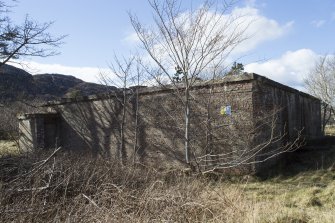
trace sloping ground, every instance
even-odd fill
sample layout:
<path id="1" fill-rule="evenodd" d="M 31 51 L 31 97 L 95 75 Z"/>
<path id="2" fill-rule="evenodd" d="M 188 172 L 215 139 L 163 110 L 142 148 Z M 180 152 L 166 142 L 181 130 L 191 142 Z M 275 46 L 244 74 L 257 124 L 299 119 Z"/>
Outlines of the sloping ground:
<path id="1" fill-rule="evenodd" d="M 1 68 L 0 73 L 0 102 L 15 99 L 29 98 L 33 96 L 33 92 L 35 91 L 33 76 L 21 69 L 16 68 L 12 66 L 7 65 L 3 65 Z"/>
<path id="2" fill-rule="evenodd" d="M 21 69 L 8 65 L 3 65 L 0 70 L 0 139 L 10 139 L 12 134 L 17 134 L 17 128 L 18 124 L 16 116 L 21 113 L 30 113 L 37 112 L 42 109 L 37 107 L 49 100 L 57 100 L 64 97 L 69 98 L 74 98 L 104 93 L 117 90 L 117 88 L 113 86 L 108 86 L 85 82 L 79 79 L 69 75 L 53 74 L 46 74 L 32 75 Z"/>
<path id="3" fill-rule="evenodd" d="M 260 219 L 264 219 L 264 222 L 335 222 L 335 147 L 331 144 L 327 149 L 322 145 L 318 145 L 314 150 L 310 146 L 307 150 L 298 152 L 291 154 L 290 160 L 290 164 L 284 167 L 279 175 L 267 179 L 263 181 L 252 182 L 245 185 L 244 192 L 248 199 L 253 199 L 257 205 L 256 209 L 260 208 L 263 211 L 259 211 Z"/>
<path id="4" fill-rule="evenodd" d="M 55 221 L 60 222 L 277 222 L 315 222 L 330 223 L 335 222 L 335 149 L 323 151 L 305 151 L 292 154 L 290 164 L 282 168 L 283 172 L 278 175 L 263 180 L 248 176 L 241 178 L 227 178 L 223 177 L 215 178 L 208 176 L 188 174 L 178 170 L 170 170 L 158 171 L 149 167 L 132 165 L 122 166 L 118 162 L 93 158 L 84 154 L 73 156 L 69 153 L 61 152 L 51 156 L 52 150 L 47 154 L 36 153 L 29 156 L 3 156 L 0 160 L 0 222 L 51 222 Z"/>
<path id="5" fill-rule="evenodd" d="M 71 75 L 55 74 L 43 74 L 33 75 L 21 69 L 8 65 L 1 66 L 0 75 L 0 101 L 30 100 L 33 99 L 47 100 L 58 99 L 64 97 L 68 97 L 85 96 L 102 93 L 116 89 L 116 87 L 108 86 L 85 82 Z"/>

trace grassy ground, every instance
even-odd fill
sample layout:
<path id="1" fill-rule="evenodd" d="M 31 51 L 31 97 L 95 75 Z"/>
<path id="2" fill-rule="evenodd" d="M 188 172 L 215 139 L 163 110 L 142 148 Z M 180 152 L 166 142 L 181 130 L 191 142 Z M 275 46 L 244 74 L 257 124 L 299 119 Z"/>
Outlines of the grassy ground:
<path id="1" fill-rule="evenodd" d="M 325 135 L 334 136 L 335 136 L 335 126 L 333 125 L 328 125 L 326 126 L 325 127 Z"/>
<path id="2" fill-rule="evenodd" d="M 281 177 L 260 182 L 254 182 L 246 184 L 243 191 L 248 201 L 252 200 L 255 204 L 255 209 L 257 209 L 257 217 L 259 221 L 270 222 L 335 222 L 335 172 L 332 170 L 320 170 L 318 171 L 311 171 L 299 174 L 295 176 L 283 178 Z"/>
<path id="3" fill-rule="evenodd" d="M 29 157 L 11 156 L 1 156 L 0 161 L 0 222 L 7 222 L 265 222 L 299 222 L 335 222 L 335 151 L 311 151 L 292 154 L 282 170 L 265 178 L 260 178 L 249 176 L 234 178 L 206 176 L 199 174 L 187 174 L 178 170 L 157 171 L 152 168 L 141 166 L 121 166 L 116 162 L 105 160 L 98 160 L 85 155 L 79 156 L 61 152 L 52 157 L 48 154 L 35 154 Z"/>
<path id="4" fill-rule="evenodd" d="M 18 155 L 20 152 L 15 141 L 7 140 L 0 140 L 0 158 L 1 156 L 12 155 Z"/>
<path id="5" fill-rule="evenodd" d="M 268 177 L 264 180 L 258 179 L 247 182 L 235 184 L 235 186 L 242 189 L 242 193 L 245 197 L 245 202 L 252 202 L 254 206 L 254 210 L 255 214 L 252 222 L 335 222 L 335 148 L 331 150 L 315 150 L 295 153 L 291 154 L 286 164 L 279 172 Z"/>

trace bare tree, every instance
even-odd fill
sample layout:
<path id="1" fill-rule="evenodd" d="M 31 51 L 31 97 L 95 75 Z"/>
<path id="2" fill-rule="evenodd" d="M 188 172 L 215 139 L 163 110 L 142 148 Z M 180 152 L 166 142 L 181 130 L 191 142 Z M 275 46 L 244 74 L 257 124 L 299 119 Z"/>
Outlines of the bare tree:
<path id="1" fill-rule="evenodd" d="M 114 60 L 109 66 L 111 74 L 103 73 L 100 74 L 100 78 L 104 84 L 109 85 L 113 85 L 119 88 L 118 90 L 113 92 L 111 96 L 115 97 L 121 107 L 120 128 L 120 142 L 118 148 L 118 157 L 121 161 L 125 159 L 126 141 L 125 135 L 126 133 L 126 125 L 129 125 L 130 121 L 128 122 L 127 118 L 127 114 L 129 111 L 130 102 L 133 98 L 134 103 L 133 108 L 135 115 L 134 125 L 134 130 L 133 161 L 135 161 L 136 154 L 137 150 L 138 138 L 138 119 L 139 99 L 139 95 L 138 88 L 140 84 L 141 72 L 141 68 L 136 57 L 124 58 L 121 59 L 114 55 Z"/>
<path id="2" fill-rule="evenodd" d="M 232 50 L 246 38 L 243 34 L 249 25 L 243 19 L 243 15 L 233 16 L 228 16 L 227 13 L 233 4 L 233 1 L 219 5 L 216 1 L 206 1 L 199 7 L 195 9 L 183 10 L 181 1 L 177 0 L 166 0 L 162 1 L 154 0 L 148 0 L 154 15 L 154 27 L 145 27 L 138 19 L 135 15 L 130 15 L 131 23 L 139 38 L 145 51 L 154 62 L 156 69 L 148 69 L 152 77 L 161 85 L 163 79 L 171 83 L 174 87 L 176 94 L 184 108 L 184 141 L 185 159 L 186 163 L 190 163 L 190 118 L 191 114 L 190 105 L 190 90 L 197 80 L 204 74 L 210 72 L 211 68 L 223 66 L 225 61 Z"/>
<path id="3" fill-rule="evenodd" d="M 316 62 L 313 68 L 305 79 L 306 88 L 311 94 L 322 100 L 322 107 L 323 111 L 322 120 L 322 128 L 324 133 L 325 127 L 334 112 L 335 102 L 335 57 L 330 55 L 326 55 L 319 58 Z"/>
<path id="4" fill-rule="evenodd" d="M 131 93 L 134 93 L 134 97 L 135 101 L 134 105 L 135 115 L 134 131 L 134 135 L 133 156 L 133 162 L 134 164 L 136 160 L 136 156 L 139 150 L 140 149 L 138 144 L 140 120 L 139 115 L 139 110 L 140 106 L 139 99 L 139 92 L 141 81 L 141 79 L 143 75 L 143 69 L 141 69 L 141 65 L 140 67 L 141 62 L 140 58 L 137 58 L 136 61 L 136 74 L 133 78 L 133 82 L 135 83 L 135 88 L 132 88 L 135 90 Z"/>
<path id="5" fill-rule="evenodd" d="M 204 155 L 196 157 L 197 164 L 200 170 L 204 173 L 220 170 L 225 170 L 235 168 L 249 168 L 253 165 L 267 161 L 284 153 L 293 151 L 301 147 L 302 143 L 301 131 L 297 131 L 297 136 L 292 141 L 288 142 L 284 139 L 287 137 L 288 132 L 280 132 L 277 119 L 282 109 L 273 109 L 272 111 L 266 112 L 259 117 L 254 117 L 256 120 L 246 120 L 240 117 L 247 114 L 242 112 L 242 113 L 233 119 L 235 131 L 227 131 L 227 126 L 221 127 L 222 130 L 225 130 L 223 134 L 225 139 L 233 139 L 235 142 L 229 142 L 229 146 L 224 152 L 216 153 L 206 152 Z M 267 135 L 263 135 L 265 131 Z M 257 138 L 262 139 L 257 141 Z"/>
<path id="6" fill-rule="evenodd" d="M 15 24 L 10 20 L 8 9 L 10 6 L 6 5 L 3 1 L 0 1 L 0 11 L 1 15 L 0 20 L 0 67 L 8 62 L 13 59 L 18 59 L 22 57 L 44 57 L 53 56 L 59 53 L 54 49 L 63 43 L 62 42 L 65 37 L 64 35 L 60 36 L 53 36 L 48 32 L 53 23 L 54 22 L 39 23 L 34 21 L 27 15 L 24 21 L 21 25 Z"/>

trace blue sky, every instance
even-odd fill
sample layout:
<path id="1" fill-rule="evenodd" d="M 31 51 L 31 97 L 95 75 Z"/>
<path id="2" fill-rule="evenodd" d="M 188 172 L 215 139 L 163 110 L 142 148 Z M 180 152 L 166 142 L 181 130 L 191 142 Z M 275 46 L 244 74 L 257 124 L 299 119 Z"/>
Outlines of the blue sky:
<path id="1" fill-rule="evenodd" d="M 127 14 L 129 10 L 137 15 L 144 24 L 152 24 L 152 13 L 146 0 L 99 0 L 95 1 L 83 0 L 59 0 L 55 1 L 37 0 L 20 0 L 12 11 L 11 16 L 16 23 L 22 21 L 27 13 L 33 19 L 40 22 L 55 21 L 50 32 L 56 35 L 68 35 L 60 49 L 61 55 L 48 58 L 37 58 L 25 59 L 33 73 L 61 73 L 76 76 L 86 81 L 97 82 L 97 76 L 100 71 L 106 68 L 108 63 L 113 59 L 114 53 L 118 55 L 127 55 L 132 51 L 136 51 L 137 42 Z M 335 32 L 335 0 L 240 0 L 232 10 L 241 10 L 257 20 L 250 28 L 254 37 L 249 39 L 246 43 L 241 45 L 240 49 L 232 54 L 231 60 L 237 59 L 244 64 L 247 71 L 261 74 L 298 89 L 303 89 L 303 79 L 306 74 L 313 64 L 317 56 L 335 52 L 334 40 Z M 203 1 L 193 0 L 193 7 L 197 7 Z M 184 2 L 186 9 L 189 5 L 188 0 Z"/>

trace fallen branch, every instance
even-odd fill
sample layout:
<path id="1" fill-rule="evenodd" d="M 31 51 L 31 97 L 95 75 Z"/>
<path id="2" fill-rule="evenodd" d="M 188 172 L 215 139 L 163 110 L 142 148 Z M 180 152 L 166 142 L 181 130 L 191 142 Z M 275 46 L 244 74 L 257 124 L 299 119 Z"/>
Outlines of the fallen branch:
<path id="1" fill-rule="evenodd" d="M 86 199 L 96 207 L 99 209 L 101 208 L 94 202 L 94 201 L 84 194 L 82 192 L 82 196 Z"/>
<path id="2" fill-rule="evenodd" d="M 40 161 L 42 163 L 38 165 L 38 166 L 27 173 L 23 174 L 19 176 L 13 180 L 7 183 L 8 184 L 10 184 L 14 182 L 23 177 L 25 177 L 29 175 L 34 173 L 43 167 L 51 158 L 55 156 L 56 153 L 62 149 L 62 147 L 58 147 L 49 157 L 44 160 Z"/>

